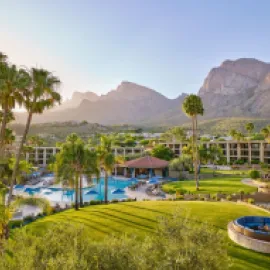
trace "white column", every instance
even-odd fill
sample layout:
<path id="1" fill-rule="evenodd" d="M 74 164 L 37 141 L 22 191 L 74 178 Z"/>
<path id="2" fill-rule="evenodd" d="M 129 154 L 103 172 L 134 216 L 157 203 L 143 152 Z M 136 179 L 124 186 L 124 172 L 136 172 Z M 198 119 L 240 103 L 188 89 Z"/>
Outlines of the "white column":
<path id="1" fill-rule="evenodd" d="M 134 155 L 134 148 L 132 146 L 132 155 Z"/>
<path id="2" fill-rule="evenodd" d="M 29 153 L 27 151 L 26 156 L 26 161 L 29 162 Z"/>
<path id="3" fill-rule="evenodd" d="M 262 141 L 260 144 L 260 162 L 262 162 L 263 164 L 264 160 L 264 144 Z"/>
<path id="4" fill-rule="evenodd" d="M 251 156 L 252 152 L 251 151 L 251 144 L 249 141 L 248 146 L 248 161 L 250 165 L 251 163 L 252 157 Z"/>
<path id="5" fill-rule="evenodd" d="M 230 143 L 227 142 L 226 145 L 226 154 L 227 162 L 229 165 L 230 161 Z"/>
<path id="6" fill-rule="evenodd" d="M 114 174 L 116 177 L 117 173 L 117 167 L 115 165 L 114 170 Z"/>
<path id="7" fill-rule="evenodd" d="M 117 156 L 117 148 L 115 148 L 114 151 L 114 155 Z"/>
<path id="8" fill-rule="evenodd" d="M 135 178 L 135 167 L 132 172 L 132 177 Z"/>
<path id="9" fill-rule="evenodd" d="M 46 158 L 47 160 L 46 152 L 46 148 L 44 148 L 43 151 L 43 166 L 46 166 L 47 162 L 47 161 Z"/>
<path id="10" fill-rule="evenodd" d="M 125 158 L 126 154 L 126 150 L 127 149 L 123 148 L 123 155 Z"/>
<path id="11" fill-rule="evenodd" d="M 240 143 L 237 143 L 237 159 L 241 159 L 241 148 Z"/>
<path id="12" fill-rule="evenodd" d="M 127 172 L 127 168 L 124 168 L 124 175 L 126 178 Z"/>
<path id="13" fill-rule="evenodd" d="M 53 147 L 53 155 L 57 154 L 56 153 L 56 147 Z"/>
<path id="14" fill-rule="evenodd" d="M 36 146 L 35 151 L 35 162 L 39 161 L 38 160 L 38 148 Z"/>

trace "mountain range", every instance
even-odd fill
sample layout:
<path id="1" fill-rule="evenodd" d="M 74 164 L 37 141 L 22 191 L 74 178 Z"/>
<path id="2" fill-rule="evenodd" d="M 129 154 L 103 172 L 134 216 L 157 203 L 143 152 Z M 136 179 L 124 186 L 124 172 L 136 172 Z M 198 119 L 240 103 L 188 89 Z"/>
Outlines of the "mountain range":
<path id="1" fill-rule="evenodd" d="M 114 124 L 155 125 L 176 125 L 185 123 L 189 120 L 182 111 L 182 103 L 187 94 L 183 93 L 178 97 L 174 99 L 170 99 L 152 89 L 127 81 L 123 81 L 116 89 L 108 92 L 108 94 L 99 96 L 92 92 L 74 92 L 72 98 L 61 105 L 39 116 L 35 116 L 33 120 L 36 123 L 54 122 L 75 121 L 87 121 L 93 123 L 98 123 L 108 125 Z M 270 117 L 270 106 L 267 104 L 270 99 L 270 64 L 255 59 L 245 58 L 224 61 L 220 66 L 211 69 L 198 92 L 204 103 L 205 113 L 202 119 L 209 119 L 229 117 L 248 117 L 265 118 Z M 25 122 L 25 114 L 20 112 L 17 116 L 17 122 Z"/>

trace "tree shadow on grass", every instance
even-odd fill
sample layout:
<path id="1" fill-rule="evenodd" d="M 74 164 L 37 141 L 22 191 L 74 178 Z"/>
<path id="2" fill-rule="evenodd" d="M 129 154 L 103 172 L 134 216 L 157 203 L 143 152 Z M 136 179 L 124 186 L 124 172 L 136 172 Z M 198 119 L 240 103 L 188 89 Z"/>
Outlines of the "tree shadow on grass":
<path id="1" fill-rule="evenodd" d="M 129 226 L 132 224 L 133 227 L 136 227 L 147 232 L 151 232 L 155 229 L 151 226 L 148 226 L 148 225 L 137 222 L 134 221 L 126 218 L 122 218 L 116 215 L 110 214 L 106 212 L 100 212 L 102 211 L 98 212 L 97 211 L 96 215 L 102 218 L 109 219 L 107 218 L 111 218 L 119 222 L 120 223 L 125 224 Z"/>
<path id="2" fill-rule="evenodd" d="M 261 268 L 269 269 L 270 261 L 270 256 L 267 254 L 265 254 L 250 250 L 232 243 L 233 244 L 230 244 L 228 248 L 228 252 L 229 256 L 233 259 L 236 259 L 243 262 L 244 265 L 246 261 L 247 262 L 254 265 L 254 266 L 258 266 L 258 262 Z M 259 256 L 261 257 L 259 263 L 258 261 L 258 257 L 254 258 L 253 255 L 257 254 L 261 255 Z"/>
<path id="3" fill-rule="evenodd" d="M 94 230 L 98 231 L 99 232 L 107 235 L 111 233 L 109 232 L 104 230 L 98 227 L 91 225 L 88 223 L 84 223 L 82 224 L 86 227 L 90 227 Z M 66 224 L 75 223 L 76 225 L 76 222 L 74 222 L 75 220 L 70 221 L 65 219 L 66 218 L 61 218 L 57 219 L 61 222 L 62 222 Z M 98 223 L 99 226 L 109 227 L 104 225 Z M 85 219 L 83 218 L 79 217 L 82 219 Z M 91 221 L 92 223 L 92 220 Z"/>
<path id="4" fill-rule="evenodd" d="M 124 211 L 118 210 L 120 209 L 111 208 L 107 207 L 109 208 L 102 208 L 107 210 L 113 212 L 115 212 L 129 216 L 139 219 L 146 220 L 146 221 L 156 223 L 156 219 L 152 219 L 145 217 L 140 216 Z"/>

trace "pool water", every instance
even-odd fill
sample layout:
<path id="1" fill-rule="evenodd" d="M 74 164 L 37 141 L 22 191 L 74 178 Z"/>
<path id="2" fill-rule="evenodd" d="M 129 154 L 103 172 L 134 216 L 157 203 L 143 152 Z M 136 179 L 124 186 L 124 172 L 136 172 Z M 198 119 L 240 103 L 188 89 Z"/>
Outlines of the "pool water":
<path id="1" fill-rule="evenodd" d="M 75 194 L 73 189 L 66 189 L 54 187 L 42 187 L 40 188 L 27 188 L 23 191 L 31 195 L 40 195 L 50 201 L 57 202 L 73 202 L 75 199 Z M 92 200 L 104 200 L 104 178 L 99 179 L 101 181 L 93 180 L 94 187 L 83 187 L 83 199 L 86 203 Z M 128 197 L 124 194 L 112 194 L 112 191 L 116 189 L 123 189 L 133 184 L 134 182 L 115 178 L 109 178 L 108 183 L 108 200 L 119 199 L 123 199 Z M 94 190 L 99 194 L 85 194 L 90 190 Z"/>

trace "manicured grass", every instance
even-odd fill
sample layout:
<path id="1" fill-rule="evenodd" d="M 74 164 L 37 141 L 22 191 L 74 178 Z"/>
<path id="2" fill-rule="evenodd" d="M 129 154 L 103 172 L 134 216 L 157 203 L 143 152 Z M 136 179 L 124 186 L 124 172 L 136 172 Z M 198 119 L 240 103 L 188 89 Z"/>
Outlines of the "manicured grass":
<path id="1" fill-rule="evenodd" d="M 100 241 L 106 236 L 112 234 L 121 234 L 125 233 L 142 237 L 148 234 L 154 233 L 158 217 L 162 215 L 168 215 L 177 208 L 186 209 L 189 214 L 190 222 L 208 222 L 209 226 L 213 226 L 219 229 L 227 236 L 227 226 L 228 222 L 238 217 L 246 215 L 270 215 L 263 211 L 250 207 L 229 202 L 202 202 L 196 201 L 192 202 L 180 201 L 146 201 L 144 202 L 134 202 L 105 205 L 92 206 L 86 207 L 78 211 L 70 210 L 41 219 L 28 225 L 27 228 L 37 234 L 42 234 L 51 224 L 64 223 L 69 223 L 84 224 L 87 228 L 92 239 Z M 258 270 L 269 269 L 270 260 L 269 256 L 251 251 L 238 246 L 228 239 L 229 243 L 228 252 L 233 261 L 233 265 L 231 269 L 249 269 Z"/>
<path id="2" fill-rule="evenodd" d="M 244 184 L 243 185 L 241 181 L 244 177 L 234 176 L 224 176 L 222 177 L 218 176 L 213 178 L 207 179 L 200 179 L 200 186 L 199 191 L 196 192 L 195 181 L 191 180 L 171 182 L 167 184 L 163 185 L 162 189 L 166 192 L 175 191 L 179 189 L 196 194 L 209 194 L 222 193 L 227 194 L 238 193 L 240 190 L 246 192 L 244 193 L 250 192 L 254 192 L 258 189 Z"/>
<path id="3" fill-rule="evenodd" d="M 215 174 L 220 175 L 240 175 L 244 176 L 248 174 L 248 170 L 214 170 L 213 169 L 209 168 L 201 168 L 200 173 L 203 174 L 212 174 L 213 172 L 214 171 Z"/>

